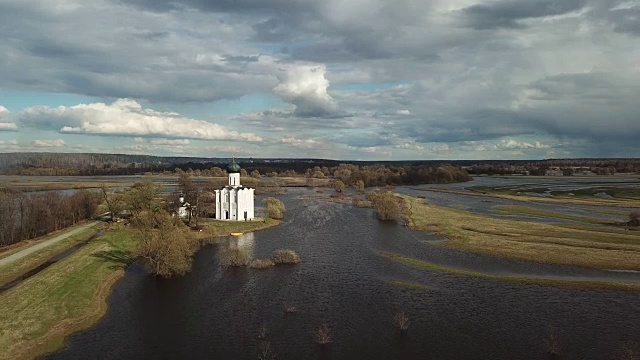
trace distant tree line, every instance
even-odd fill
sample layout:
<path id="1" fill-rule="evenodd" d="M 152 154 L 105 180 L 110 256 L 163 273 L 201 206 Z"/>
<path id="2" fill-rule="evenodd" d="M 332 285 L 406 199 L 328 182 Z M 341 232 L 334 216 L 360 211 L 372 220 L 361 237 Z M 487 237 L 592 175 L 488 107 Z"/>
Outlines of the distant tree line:
<path id="1" fill-rule="evenodd" d="M 32 239 L 75 224 L 83 220 L 93 218 L 101 197 L 96 192 L 82 190 L 66 196 L 60 192 L 52 191 L 36 194 L 10 193 L 0 192 L 0 246 L 10 245 L 23 240 Z"/>
<path id="2" fill-rule="evenodd" d="M 548 170 L 555 168 L 559 169 L 562 175 L 567 176 L 583 173 L 590 173 L 598 175 L 613 175 L 618 173 L 635 174 L 640 173 L 640 159 L 576 159 L 554 160 L 526 161 L 486 161 L 464 166 L 471 175 L 510 175 L 514 174 L 539 176 L 546 175 Z"/>

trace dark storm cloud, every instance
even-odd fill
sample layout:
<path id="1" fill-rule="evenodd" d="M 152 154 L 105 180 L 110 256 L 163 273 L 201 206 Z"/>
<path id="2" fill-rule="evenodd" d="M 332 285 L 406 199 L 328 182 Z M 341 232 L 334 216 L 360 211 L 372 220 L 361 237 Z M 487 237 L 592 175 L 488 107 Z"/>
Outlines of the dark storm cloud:
<path id="1" fill-rule="evenodd" d="M 614 10 L 610 10 L 609 15 L 610 20 L 613 25 L 614 31 L 627 34 L 636 36 L 640 36 L 640 5 L 634 7 Z"/>
<path id="2" fill-rule="evenodd" d="M 640 137 L 638 46 L 640 7 L 633 1 L 565 0 L 498 0 L 494 1 L 444 0 L 365 0 L 357 1 L 235 0 L 98 0 L 84 3 L 67 0 L 0 0 L 0 85 L 3 89 L 88 95 L 106 99 L 129 98 L 170 110 L 181 106 L 203 109 L 216 100 L 266 98 L 264 109 L 251 102 L 248 107 L 221 119 L 227 125 L 287 139 L 287 144 L 305 149 L 318 145 L 316 141 L 372 151 L 385 147 L 407 151 L 431 148 L 422 143 L 453 144 L 466 141 L 495 142 L 520 137 L 546 144 L 566 139 L 583 144 L 581 155 L 599 151 L 604 139 L 618 139 L 618 148 L 638 148 L 633 139 Z"/>
<path id="3" fill-rule="evenodd" d="M 489 3 L 488 5 L 480 4 L 471 6 L 464 9 L 462 11 L 472 27 L 478 29 L 509 28 L 520 28 L 524 26 L 518 20 L 544 17 L 564 14 L 582 9 L 586 4 L 586 0 L 511 0 Z"/>
<path id="4" fill-rule="evenodd" d="M 252 13 L 266 14 L 275 13 L 285 13 L 305 11 L 315 7 L 316 1 L 284 0 L 186 0 L 121 0 L 118 2 L 129 4 L 146 10 L 163 12 L 175 10 L 182 10 L 186 8 L 196 9 L 201 11 L 214 12 L 243 13 L 241 14 Z"/>

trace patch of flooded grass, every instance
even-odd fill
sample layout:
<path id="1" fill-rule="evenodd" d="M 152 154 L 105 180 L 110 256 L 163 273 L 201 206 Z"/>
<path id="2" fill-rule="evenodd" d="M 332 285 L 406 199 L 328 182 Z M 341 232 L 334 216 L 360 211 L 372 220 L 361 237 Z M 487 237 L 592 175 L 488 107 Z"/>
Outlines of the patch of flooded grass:
<path id="1" fill-rule="evenodd" d="M 417 259 L 405 257 L 397 254 L 386 252 L 380 252 L 381 255 L 389 259 L 408 265 L 426 270 L 446 273 L 459 276 L 481 278 L 515 283 L 527 285 L 533 285 L 559 287 L 594 289 L 618 290 L 625 291 L 640 291 L 640 284 L 629 283 L 611 282 L 585 280 L 555 279 L 519 276 L 490 274 L 467 270 L 448 267 Z"/>
<path id="2" fill-rule="evenodd" d="M 399 279 L 386 279 L 385 282 L 391 285 L 410 289 L 423 291 L 430 290 L 431 288 L 425 285 L 418 283 L 408 281 Z"/>
<path id="3" fill-rule="evenodd" d="M 524 206 L 508 205 L 498 205 L 493 208 L 504 214 L 515 213 L 550 218 L 582 222 L 593 224 L 611 224 L 611 221 L 597 218 L 592 218 L 590 217 L 573 215 L 543 210 Z"/>
<path id="4" fill-rule="evenodd" d="M 594 226 L 571 227 L 483 216 L 471 212 L 426 204 L 426 200 L 404 195 L 399 195 L 405 200 L 404 215 L 409 226 L 416 230 L 427 230 L 446 237 L 448 241 L 436 245 L 493 255 L 545 263 L 590 267 L 598 269 L 625 270 L 640 270 L 640 233 L 631 231 L 619 232 L 614 231 L 603 233 L 601 227 L 594 231 Z"/>

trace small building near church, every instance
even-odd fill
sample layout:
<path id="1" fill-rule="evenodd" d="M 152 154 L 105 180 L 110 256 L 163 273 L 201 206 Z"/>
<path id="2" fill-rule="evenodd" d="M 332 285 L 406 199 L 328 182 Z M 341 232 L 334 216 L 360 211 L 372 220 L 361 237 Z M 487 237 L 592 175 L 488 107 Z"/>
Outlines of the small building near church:
<path id="1" fill-rule="evenodd" d="M 186 218 L 190 218 L 190 215 L 193 215 L 196 209 L 190 203 L 186 202 L 183 194 L 180 194 L 178 201 L 177 206 L 174 207 L 175 211 L 175 215 L 179 217 L 184 219 Z"/>
<path id="2" fill-rule="evenodd" d="M 220 220 L 241 221 L 248 221 L 254 219 L 254 193 L 255 189 L 242 186 L 240 182 L 240 175 L 241 167 L 233 160 L 226 168 L 228 175 L 228 184 L 220 189 L 215 190 L 216 202 L 216 219 Z"/>

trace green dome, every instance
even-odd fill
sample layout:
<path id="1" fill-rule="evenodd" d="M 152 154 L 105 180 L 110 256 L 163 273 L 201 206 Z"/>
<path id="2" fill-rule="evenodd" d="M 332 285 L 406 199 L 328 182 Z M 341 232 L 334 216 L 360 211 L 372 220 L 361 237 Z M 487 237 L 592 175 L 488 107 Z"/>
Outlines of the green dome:
<path id="1" fill-rule="evenodd" d="M 240 165 L 235 162 L 235 159 L 233 159 L 231 163 L 226 167 L 227 172 L 230 173 L 238 173 L 242 170 L 241 169 Z"/>

